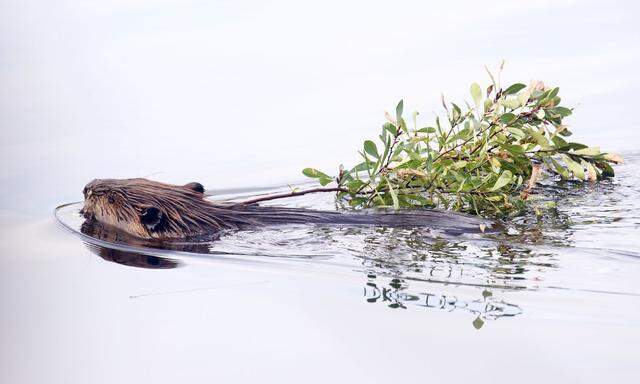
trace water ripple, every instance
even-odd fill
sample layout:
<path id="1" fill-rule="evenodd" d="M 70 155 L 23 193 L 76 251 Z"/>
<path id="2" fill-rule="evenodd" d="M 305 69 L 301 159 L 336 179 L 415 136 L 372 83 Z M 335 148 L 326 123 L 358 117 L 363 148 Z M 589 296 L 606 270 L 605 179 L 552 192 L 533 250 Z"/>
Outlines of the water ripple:
<path id="1" fill-rule="evenodd" d="M 57 209 L 56 216 L 64 227 L 81 236 L 95 253 L 106 260 L 133 267 L 152 268 L 174 268 L 191 262 L 195 256 L 199 262 L 220 259 L 259 263 L 276 262 L 280 265 L 294 265 L 301 262 L 329 266 L 362 275 L 365 301 L 372 303 L 383 303 L 391 308 L 431 308 L 469 312 L 475 317 L 474 326 L 493 319 L 518 315 L 524 310 L 499 298 L 501 292 L 564 290 L 607 294 L 640 295 L 640 288 L 635 278 L 640 271 L 638 246 L 640 218 L 640 196 L 637 177 L 640 159 L 639 154 L 627 154 L 627 164 L 616 168 L 619 177 L 596 184 L 564 182 L 543 184 L 536 190 L 538 201 L 554 201 L 559 209 L 546 211 L 542 216 L 528 214 L 505 222 L 505 230 L 496 234 L 451 236 L 418 228 L 399 228 L 297 225 L 260 228 L 242 231 L 227 231 L 199 241 L 154 243 L 99 230 L 82 228 L 82 219 L 78 214 L 79 204 L 64 205 Z M 324 209 L 333 209 L 332 197 L 317 195 L 291 200 L 290 205 Z M 481 294 L 475 298 L 458 298 L 440 290 L 450 286 L 471 287 Z"/>

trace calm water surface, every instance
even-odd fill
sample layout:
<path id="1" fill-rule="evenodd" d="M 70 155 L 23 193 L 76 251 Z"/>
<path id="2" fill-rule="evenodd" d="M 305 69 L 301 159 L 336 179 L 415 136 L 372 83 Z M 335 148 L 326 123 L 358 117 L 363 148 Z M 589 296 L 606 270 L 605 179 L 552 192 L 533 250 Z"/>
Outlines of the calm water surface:
<path id="1" fill-rule="evenodd" d="M 82 234 L 78 203 L 57 209 L 58 229 L 53 221 L 3 215 L 3 240 L 11 252 L 5 256 L 1 294 L 7 310 L 1 317 L 5 382 L 33 381 L 62 382 L 106 382 L 198 380 L 246 381 L 283 379 L 316 382 L 339 380 L 381 382 L 395 379 L 416 382 L 451 379 L 487 382 L 517 380 L 521 382 L 557 381 L 584 382 L 618 379 L 629 382 L 637 376 L 640 315 L 640 194 L 639 187 L 640 153 L 628 152 L 616 178 L 595 185 L 570 183 L 542 185 L 538 198 L 556 201 L 559 208 L 541 216 L 527 215 L 507 222 L 505 230 L 496 234 L 451 236 L 423 229 L 305 226 L 285 226 L 224 233 L 210 241 L 173 243 L 161 249 L 105 234 Z M 292 206 L 335 209 L 331 195 L 309 195 L 284 202 Z M 279 190 L 274 189 L 212 192 L 221 199 Z"/>
<path id="2" fill-rule="evenodd" d="M 189 383 L 640 383 L 640 132 L 635 114 L 640 78 L 640 6 L 634 1 L 550 0 L 539 1 L 351 2 L 149 0 L 145 1 L 6 0 L 0 8 L 0 384 Z M 594 185 L 547 185 L 539 190 L 542 199 L 558 201 L 558 211 L 511 220 L 503 233 L 455 237 L 419 229 L 299 226 L 226 233 L 211 241 L 174 244 L 162 250 L 100 234 L 95 238 L 82 236 L 77 204 L 66 205 L 53 217 L 53 208 L 82 199 L 82 187 L 93 178 L 149 177 L 174 184 L 200 181 L 221 199 L 284 190 L 307 165 L 331 172 L 340 160 L 346 165 L 359 163 L 355 149 L 378 132 L 385 112 L 403 98 L 405 111 L 419 110 L 418 122 L 430 125 L 441 110 L 439 93 L 460 104 L 469 99 L 470 83 L 489 84 L 484 65 L 495 71 L 503 58 L 508 62 L 500 79 L 505 85 L 539 79 L 559 88 L 564 105 L 575 109 L 570 121 L 575 140 L 623 154 L 627 163 L 616 168 L 617 178 Z M 285 202 L 293 206 L 334 209 L 331 195 L 315 195 Z"/>

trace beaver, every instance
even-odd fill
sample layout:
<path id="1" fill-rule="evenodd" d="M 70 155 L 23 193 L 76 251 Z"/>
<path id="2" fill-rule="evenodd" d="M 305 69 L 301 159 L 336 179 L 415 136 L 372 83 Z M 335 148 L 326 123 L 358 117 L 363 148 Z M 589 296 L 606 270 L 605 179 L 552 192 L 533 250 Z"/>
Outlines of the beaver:
<path id="1" fill-rule="evenodd" d="M 208 235 L 227 229 L 233 230 L 256 226 L 292 224 L 361 225 L 398 227 L 423 227 L 443 230 L 447 233 L 458 234 L 468 232 L 480 232 L 486 228 L 491 229 L 493 223 L 477 217 L 431 209 L 414 209 L 397 212 L 380 210 L 348 211 L 329 211 L 251 204 L 214 202 L 206 199 L 204 186 L 197 182 L 181 185 L 173 185 L 141 178 L 131 179 L 96 179 L 87 184 L 84 190 L 84 205 L 80 213 L 89 221 L 95 220 L 103 224 L 142 239 L 157 239 L 162 240 L 192 238 L 197 236 Z"/>

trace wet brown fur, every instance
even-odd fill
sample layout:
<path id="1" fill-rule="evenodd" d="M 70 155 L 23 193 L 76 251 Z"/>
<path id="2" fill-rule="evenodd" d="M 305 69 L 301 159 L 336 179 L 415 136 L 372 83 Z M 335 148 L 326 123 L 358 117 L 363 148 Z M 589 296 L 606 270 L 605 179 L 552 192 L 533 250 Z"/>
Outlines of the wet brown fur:
<path id="1" fill-rule="evenodd" d="M 191 183 L 183 186 L 166 184 L 141 178 L 134 179 L 100 179 L 90 182 L 84 189 L 85 202 L 81 213 L 89 220 L 96 220 L 102 223 L 143 239 L 168 239 L 185 238 L 213 233 L 226 229 L 240 229 L 248 226 L 310 223 L 331 224 L 395 226 L 421 226 L 439 228 L 456 232 L 478 232 L 480 223 L 490 228 L 490 223 L 478 218 L 434 210 L 413 210 L 402 213 L 349 213 L 269 206 L 247 205 L 225 205 L 206 200 L 203 187 L 198 183 Z"/>

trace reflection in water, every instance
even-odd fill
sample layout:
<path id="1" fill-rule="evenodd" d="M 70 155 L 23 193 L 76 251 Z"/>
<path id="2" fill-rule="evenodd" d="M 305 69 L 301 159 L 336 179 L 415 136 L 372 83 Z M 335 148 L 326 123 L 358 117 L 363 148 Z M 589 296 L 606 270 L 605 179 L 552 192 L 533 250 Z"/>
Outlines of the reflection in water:
<path id="1" fill-rule="evenodd" d="M 467 301 L 459 299 L 457 297 L 444 294 L 428 293 L 410 293 L 405 291 L 406 287 L 399 279 L 395 279 L 387 286 L 378 287 L 376 283 L 371 281 L 367 282 L 364 289 L 364 296 L 369 303 L 384 303 L 390 308 L 401 308 L 406 309 L 408 304 L 414 305 L 429 309 L 435 309 L 450 312 L 457 310 L 466 311 L 475 317 L 472 323 L 475 328 L 480 329 L 486 320 L 494 320 L 503 317 L 512 317 L 521 314 L 522 310 L 519 306 L 508 303 L 502 300 L 495 299 L 492 292 L 486 289 L 481 292 L 481 298 Z"/>
<path id="2" fill-rule="evenodd" d="M 180 263 L 176 261 L 152 255 L 126 251 L 85 242 L 90 251 L 105 260 L 127 266 L 134 267 L 152 269 L 169 269 L 178 267 Z M 140 247 L 153 245 L 143 240 L 132 237 L 128 234 L 106 228 L 98 222 L 90 220 L 83 222 L 80 228 L 82 233 L 96 239 L 111 243 L 124 243 Z"/>
<path id="3" fill-rule="evenodd" d="M 476 236 L 436 236 L 422 229 L 371 227 L 290 226 L 261 228 L 247 231 L 231 232 L 217 238 L 177 242 L 137 239 L 93 221 L 86 221 L 79 227 L 83 234 L 110 244 L 124 244 L 147 250 L 159 249 L 193 253 L 220 255 L 245 255 L 263 258 L 298 259 L 337 264 L 361 271 L 365 279 L 364 295 L 367 302 L 384 304 L 390 308 L 419 308 L 466 312 L 473 316 L 473 326 L 479 328 L 488 320 L 515 316 L 523 312 L 518 306 L 496 298 L 490 289 L 501 290 L 536 289 L 535 282 L 546 269 L 555 267 L 552 256 L 533 253 L 530 249 L 506 243 L 498 239 Z M 133 267 L 163 269 L 178 267 L 180 262 L 166 258 L 92 244 L 88 247 L 102 259 Z M 433 292 L 434 283 L 477 287 L 479 299 L 464 300 L 447 294 Z"/>
<path id="4" fill-rule="evenodd" d="M 87 244 L 87 247 L 95 254 L 105 260 L 127 266 L 140 268 L 155 269 L 170 269 L 175 268 L 181 265 L 181 263 L 177 261 L 152 255 L 148 255 L 125 251 Z"/>
<path id="5" fill-rule="evenodd" d="M 637 192 L 628 174 L 635 170 L 625 167 L 617 179 L 593 185 L 567 182 L 561 183 L 549 182 L 540 186 L 536 194 L 540 202 L 554 201 L 559 208 L 525 215 L 507 220 L 504 231 L 496 234 L 451 236 L 419 228 L 401 228 L 293 225 L 226 232 L 210 238 L 176 242 L 164 242 L 137 239 L 94 222 L 85 222 L 77 215 L 78 205 L 62 207 L 57 213 L 59 220 L 69 228 L 91 237 L 85 239 L 94 253 L 106 260 L 129 266 L 156 269 L 174 268 L 180 265 L 180 256 L 166 250 L 257 260 L 275 260 L 286 263 L 301 261 L 319 263 L 361 273 L 364 279 L 364 297 L 367 302 L 381 304 L 391 308 L 418 308 L 469 313 L 473 319 L 473 326 L 479 329 L 488 320 L 518 316 L 524 309 L 500 298 L 502 292 L 545 289 L 549 272 L 557 270 L 570 249 L 576 249 L 577 231 L 591 236 L 590 240 L 605 244 L 609 235 L 628 238 L 627 231 L 636 229 L 640 221 Z M 331 201 L 309 196 L 303 201 L 308 208 L 330 209 Z M 452 295 L 452 287 L 463 287 L 477 292 L 477 296 Z M 622 254 L 638 258 L 637 243 L 632 242 Z M 113 249 L 113 244 L 133 246 L 144 251 Z M 616 251 L 603 249 L 604 258 Z M 105 243 L 94 244 L 98 239 Z"/>
<path id="6" fill-rule="evenodd" d="M 359 254 L 368 273 L 390 277 L 401 277 L 408 280 L 451 283 L 510 289 L 536 288 L 541 276 L 547 269 L 555 267 L 554 254 L 535 252 L 525 246 L 498 238 L 464 238 L 428 237 L 415 230 L 404 231 L 386 228 L 381 228 L 364 236 L 364 246 Z"/>

